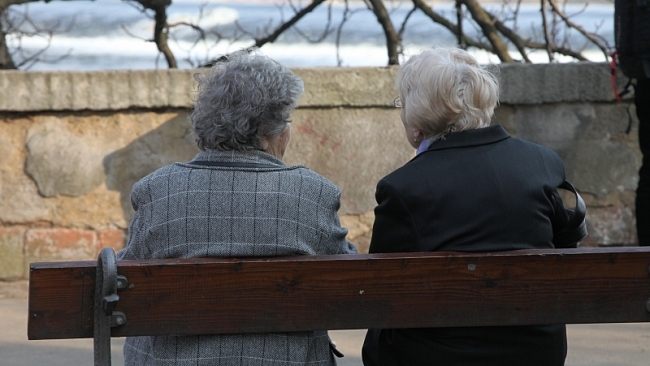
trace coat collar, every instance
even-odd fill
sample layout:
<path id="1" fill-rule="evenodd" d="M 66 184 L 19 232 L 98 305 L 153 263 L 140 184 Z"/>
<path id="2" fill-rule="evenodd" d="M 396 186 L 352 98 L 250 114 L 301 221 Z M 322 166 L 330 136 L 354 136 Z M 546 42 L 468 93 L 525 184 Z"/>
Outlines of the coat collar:
<path id="1" fill-rule="evenodd" d="M 511 137 L 500 124 L 487 127 L 460 132 L 451 133 L 444 136 L 444 138 L 434 141 L 425 152 L 454 148 L 458 148 L 484 145 L 494 143 Z"/>
<path id="2" fill-rule="evenodd" d="M 260 163 L 261 164 L 271 164 L 281 166 L 285 166 L 284 162 L 274 156 L 259 150 L 243 151 L 228 151 L 207 150 L 200 152 L 194 157 L 193 161 L 203 161 L 226 162 Z"/>

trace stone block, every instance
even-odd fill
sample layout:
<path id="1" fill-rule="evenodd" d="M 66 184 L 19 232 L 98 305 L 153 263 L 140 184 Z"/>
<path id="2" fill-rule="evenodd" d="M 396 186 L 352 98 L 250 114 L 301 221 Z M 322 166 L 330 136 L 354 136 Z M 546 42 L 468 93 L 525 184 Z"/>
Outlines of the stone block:
<path id="1" fill-rule="evenodd" d="M 377 182 L 386 175 L 409 161 L 414 155 L 414 150 L 408 143 L 404 134 L 404 128 L 399 118 L 399 111 L 394 107 L 388 113 L 384 108 L 342 109 L 311 109 L 297 110 L 292 117 L 292 137 L 284 159 L 290 165 L 302 164 L 319 173 L 340 187 L 342 191 L 340 214 L 362 214 L 375 207 L 374 193 Z"/>
<path id="2" fill-rule="evenodd" d="M 149 71 L 131 71 L 129 74 L 129 107 L 151 107 L 150 97 L 149 93 L 152 91 L 153 72 Z"/>
<path id="3" fill-rule="evenodd" d="M 0 134 L 0 167 L 9 159 L 16 148 L 11 140 L 6 136 L 2 134 Z"/>
<path id="4" fill-rule="evenodd" d="M 30 96 L 27 102 L 29 110 L 48 110 L 51 106 L 52 93 L 50 90 L 49 73 L 39 72 L 33 72 L 26 75 L 26 79 L 27 87 L 30 93 Z"/>
<path id="5" fill-rule="evenodd" d="M 109 85 L 107 85 L 109 102 L 109 109 L 127 109 L 130 105 L 129 93 L 130 89 L 129 79 L 130 71 L 121 70 L 107 72 Z"/>
<path id="6" fill-rule="evenodd" d="M 636 236 L 635 217 L 633 211 L 628 207 L 608 206 L 610 207 L 588 207 L 586 216 L 588 232 L 588 237 L 579 244 L 583 247 L 595 246 L 599 245 L 606 246 L 619 246 L 634 245 L 637 241 Z"/>
<path id="7" fill-rule="evenodd" d="M 50 102 L 52 110 L 68 110 L 73 108 L 74 88 L 76 88 L 72 80 L 72 77 L 70 73 L 50 73 L 50 92 L 52 95 L 50 96 L 51 102 Z"/>
<path id="8" fill-rule="evenodd" d="M 7 71 L 9 70 L 4 70 L 0 72 L 0 111 L 13 110 L 16 106 L 11 104 L 11 99 L 14 92 L 14 86 L 11 84 L 9 75 L 20 71 L 15 70 Z"/>
<path id="9" fill-rule="evenodd" d="M 176 69 L 174 70 L 169 70 L 169 82 L 168 99 L 170 107 L 185 107 L 185 108 L 193 106 L 192 96 L 192 92 L 196 90 L 195 83 L 193 77 L 197 70 L 182 70 Z"/>
<path id="10" fill-rule="evenodd" d="M 42 200 L 38 193 L 36 185 L 25 175 L 21 175 L 12 179 L 4 179 L 0 184 L 0 221 L 27 224 L 31 222 L 43 220 L 47 218 L 51 211 L 47 203 Z M 0 174 L 0 178 L 4 178 L 4 174 Z"/>
<path id="11" fill-rule="evenodd" d="M 92 91 L 92 89 L 89 80 L 89 73 L 81 72 L 72 72 L 71 75 L 72 83 L 74 86 L 73 90 L 72 105 L 72 110 L 82 110 L 91 108 L 91 104 L 89 99 L 89 95 Z"/>
<path id="12" fill-rule="evenodd" d="M 191 160 L 199 150 L 191 138 L 186 112 L 181 113 L 167 115 L 171 118 L 156 128 L 134 140 L 128 145 L 105 156 L 104 161 L 106 176 L 106 185 L 108 189 L 120 192 L 122 205 L 126 222 L 130 221 L 133 214 L 130 201 L 130 194 L 133 184 L 148 174 L 161 167 L 175 162 Z"/>
<path id="13" fill-rule="evenodd" d="M 292 70 L 305 82 L 305 91 L 299 102 L 299 106 L 304 107 L 335 106 L 374 106 L 393 107 L 392 103 L 397 94 L 394 85 L 398 67 L 375 68 L 340 68 L 336 69 L 328 68 L 298 69 Z"/>
<path id="14" fill-rule="evenodd" d="M 156 72 L 151 74 L 151 80 L 149 83 L 149 102 L 151 107 L 165 107 L 169 105 L 168 95 L 168 91 L 171 87 L 170 83 L 169 72 Z"/>
<path id="15" fill-rule="evenodd" d="M 516 129 L 517 137 L 545 146 L 559 153 L 570 150 L 574 147 L 576 140 L 580 139 L 582 130 L 581 119 L 577 117 L 579 107 L 567 104 L 550 104 L 552 105 L 517 106 L 515 115 L 513 117 Z"/>
<path id="16" fill-rule="evenodd" d="M 597 140 L 593 141 L 577 141 L 575 150 L 569 154 L 563 154 L 568 179 L 582 192 L 590 193 L 600 198 L 604 198 L 614 193 L 621 193 L 625 191 L 635 191 L 637 184 L 637 170 L 640 163 L 633 151 L 623 144 L 609 141 Z"/>
<path id="17" fill-rule="evenodd" d="M 89 90 L 88 97 L 88 109 L 97 110 L 106 110 L 109 106 L 110 87 L 111 81 L 106 79 L 110 78 L 110 73 L 106 72 L 91 72 L 87 73 Z"/>
<path id="18" fill-rule="evenodd" d="M 96 259 L 98 252 L 97 236 L 95 231 L 88 230 L 51 228 L 52 229 L 28 229 L 25 235 L 25 253 L 27 268 L 32 261 L 62 261 L 91 260 Z"/>
<path id="19" fill-rule="evenodd" d="M 25 277 L 24 264 L 25 259 L 24 246 L 25 228 L 10 228 L 0 228 L 0 280 L 20 279 Z"/>
<path id="20" fill-rule="evenodd" d="M 99 245 L 99 250 L 105 247 L 111 247 L 117 252 L 125 247 L 125 234 L 123 230 L 113 229 L 109 229 L 107 230 L 101 230 L 97 232 L 97 234 Z"/>
<path id="21" fill-rule="evenodd" d="M 102 163 L 101 153 L 90 147 L 81 139 L 72 133 L 59 128 L 51 128 L 33 134 L 27 142 L 28 154 L 25 170 L 35 181 L 41 194 L 45 197 L 52 197 L 57 195 L 78 196 L 88 193 L 104 181 L 104 169 Z"/>
<path id="22" fill-rule="evenodd" d="M 552 64 L 538 64 L 533 67 L 527 67 L 531 64 L 499 64 L 500 94 L 500 102 L 504 104 L 537 104 L 548 103 L 571 102 L 610 101 L 614 99 L 613 93 L 606 87 L 610 85 L 610 71 L 607 63 L 578 62 L 574 63 Z"/>
<path id="23" fill-rule="evenodd" d="M 597 106 L 587 103 L 560 103 L 557 104 L 509 107 L 497 113 L 500 121 L 506 121 L 510 131 L 515 131 L 517 137 L 545 146 L 555 151 L 563 158 L 568 179 L 582 192 L 595 195 L 600 199 L 626 191 L 634 190 L 637 184 L 636 173 L 640 164 L 639 154 L 629 147 L 625 132 L 627 120 L 625 105 Z"/>
<path id="24" fill-rule="evenodd" d="M 7 101 L 8 110 L 12 110 L 18 112 L 30 110 L 29 105 L 29 100 L 31 96 L 31 92 L 29 89 L 29 84 L 27 81 L 27 74 L 21 71 L 14 71 L 16 72 L 4 73 L 7 77 L 8 81 L 6 89 L 7 93 L 3 97 Z"/>

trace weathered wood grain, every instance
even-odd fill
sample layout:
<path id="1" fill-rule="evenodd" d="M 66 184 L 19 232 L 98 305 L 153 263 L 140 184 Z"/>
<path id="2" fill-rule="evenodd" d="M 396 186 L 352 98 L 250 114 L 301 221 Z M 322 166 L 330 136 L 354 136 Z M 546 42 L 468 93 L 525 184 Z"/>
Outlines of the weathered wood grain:
<path id="1" fill-rule="evenodd" d="M 118 291 L 120 299 L 115 309 L 125 313 L 128 320 L 124 326 L 113 329 L 113 336 L 237 333 L 331 329 L 359 329 L 377 327 L 425 327 L 570 323 L 649 322 L 650 318 L 646 303 L 650 298 L 650 248 L 616 248 L 518 251 L 495 253 L 414 253 L 334 256 L 310 256 L 245 259 L 185 259 L 118 262 L 118 273 L 127 277 L 131 288 Z M 56 262 L 31 264 L 28 339 L 92 337 L 92 305 L 96 262 Z"/>

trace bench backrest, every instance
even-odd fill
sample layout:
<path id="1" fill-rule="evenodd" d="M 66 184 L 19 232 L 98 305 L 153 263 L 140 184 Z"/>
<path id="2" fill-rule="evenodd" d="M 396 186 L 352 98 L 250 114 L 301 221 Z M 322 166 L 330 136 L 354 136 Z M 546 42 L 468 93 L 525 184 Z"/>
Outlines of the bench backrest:
<path id="1" fill-rule="evenodd" d="M 325 329 L 358 329 L 369 328 L 516 325 L 570 323 L 650 322 L 650 248 L 628 247 L 555 250 L 525 250 L 495 253 L 419 253 L 220 259 L 184 259 L 117 261 L 117 273 L 128 281 L 117 293 L 119 297 L 114 309 L 126 314 L 126 323 L 111 329 L 112 336 L 206 334 L 294 331 Z M 72 262 L 32 263 L 30 281 L 28 337 L 32 339 L 74 338 L 93 337 L 93 309 L 94 291 L 97 262 Z"/>

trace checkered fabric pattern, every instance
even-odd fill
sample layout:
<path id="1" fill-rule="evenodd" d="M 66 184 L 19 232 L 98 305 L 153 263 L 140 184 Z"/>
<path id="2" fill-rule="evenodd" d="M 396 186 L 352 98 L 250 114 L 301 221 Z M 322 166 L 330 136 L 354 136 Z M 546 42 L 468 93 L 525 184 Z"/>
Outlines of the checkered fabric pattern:
<path id="1" fill-rule="evenodd" d="M 131 201 L 136 212 L 129 229 L 129 240 L 126 248 L 118 253 L 118 259 L 265 256 L 356 253 L 354 246 L 345 239 L 348 230 L 341 227 L 337 214 L 340 203 L 340 190 L 328 180 L 303 166 L 285 166 L 281 160 L 260 151 L 240 152 L 203 151 L 195 157 L 195 161 L 220 161 L 271 164 L 278 168 L 230 168 L 177 163 L 158 169 L 135 184 L 132 191 Z M 128 337 L 124 347 L 125 365 L 336 365 L 330 350 L 330 340 L 326 331 L 295 333 L 183 336 Z"/>

